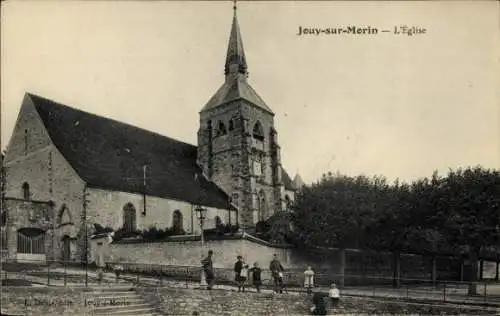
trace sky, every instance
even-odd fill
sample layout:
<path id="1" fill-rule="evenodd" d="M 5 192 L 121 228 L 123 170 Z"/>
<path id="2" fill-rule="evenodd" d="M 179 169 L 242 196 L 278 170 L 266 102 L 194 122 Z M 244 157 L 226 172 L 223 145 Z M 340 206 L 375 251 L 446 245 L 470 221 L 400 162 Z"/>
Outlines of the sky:
<path id="1" fill-rule="evenodd" d="M 477 165 L 498 169 L 500 164 L 500 4 L 494 1 L 388 2 L 288 2 L 240 1 L 238 5 L 238 18 L 249 70 L 249 82 L 274 112 L 283 165 L 292 177 L 298 172 L 308 184 L 329 171 L 352 175 L 382 175 L 391 181 L 397 178 L 408 181 L 432 175 L 435 169 L 443 176 L 450 169 Z M 12 1 L 1 3 L 1 148 L 7 146 L 25 92 L 31 92 L 85 111 L 118 120 L 196 145 L 200 110 L 224 81 L 223 70 L 233 11 L 232 2 L 116 1 Z M 297 35 L 299 28 L 343 28 L 351 26 L 379 28 L 377 35 Z M 426 28 L 426 33 L 411 36 L 394 34 L 394 28 L 402 26 Z"/>

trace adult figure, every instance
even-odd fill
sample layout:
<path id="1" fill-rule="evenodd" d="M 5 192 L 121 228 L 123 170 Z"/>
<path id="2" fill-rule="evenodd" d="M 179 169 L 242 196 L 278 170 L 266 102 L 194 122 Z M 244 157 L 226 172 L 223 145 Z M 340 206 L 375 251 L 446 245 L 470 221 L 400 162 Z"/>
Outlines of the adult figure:
<path id="1" fill-rule="evenodd" d="M 213 251 L 211 250 L 208 251 L 208 256 L 202 260 L 202 264 L 203 270 L 204 271 L 207 284 L 207 289 L 211 291 L 214 281 L 213 260 L 212 261 Z"/>
<path id="2" fill-rule="evenodd" d="M 91 240 L 94 240 L 96 243 L 96 251 L 95 255 L 96 255 L 95 261 L 97 268 L 98 282 L 100 285 L 103 280 L 104 276 L 104 270 L 106 267 L 104 256 L 104 252 L 108 245 L 113 242 L 114 232 L 104 233 L 99 234 L 91 235 Z"/>
<path id="3" fill-rule="evenodd" d="M 238 292 L 242 291 L 241 290 L 241 272 L 243 268 L 244 264 L 243 259 L 241 255 L 239 255 L 238 254 L 236 263 L 234 264 L 235 280 L 238 285 Z"/>
<path id="4" fill-rule="evenodd" d="M 269 268 L 271 272 L 272 276 L 274 280 L 274 289 L 276 293 L 283 293 L 283 273 L 284 269 L 279 260 L 278 259 L 277 254 L 274 254 L 273 259 L 270 264 Z"/>

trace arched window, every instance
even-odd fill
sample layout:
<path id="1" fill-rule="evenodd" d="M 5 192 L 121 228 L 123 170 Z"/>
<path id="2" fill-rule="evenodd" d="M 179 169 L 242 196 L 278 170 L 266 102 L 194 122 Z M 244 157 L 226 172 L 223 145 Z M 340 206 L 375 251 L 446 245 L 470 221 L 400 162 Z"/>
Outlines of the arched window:
<path id="1" fill-rule="evenodd" d="M 71 215 L 66 205 L 63 205 L 60 210 L 58 214 L 57 220 L 57 224 L 60 226 L 66 224 L 70 224 L 74 223 L 72 221 Z"/>
<path id="2" fill-rule="evenodd" d="M 215 219 L 215 227 L 217 228 L 223 225 L 221 218 L 218 216 L 216 216 Z"/>
<path id="3" fill-rule="evenodd" d="M 257 121 L 254 126 L 253 129 L 253 138 L 263 141 L 264 139 L 263 127 L 259 121 Z"/>
<path id="4" fill-rule="evenodd" d="M 224 234 L 225 228 L 221 219 L 219 216 L 216 216 L 215 219 L 215 229 L 218 234 Z"/>
<path id="5" fill-rule="evenodd" d="M 123 229 L 128 232 L 131 232 L 136 230 L 136 210 L 132 203 L 128 203 L 124 206 L 123 211 Z"/>
<path id="6" fill-rule="evenodd" d="M 226 127 L 225 126 L 223 122 L 221 121 L 219 121 L 217 129 L 217 136 L 219 136 L 226 135 L 227 133 Z"/>
<path id="7" fill-rule="evenodd" d="M 181 234 L 183 231 L 183 218 L 182 214 L 179 210 L 175 210 L 173 214 L 172 225 L 172 230 L 173 230 L 175 234 Z"/>
<path id="8" fill-rule="evenodd" d="M 30 200 L 30 188 L 28 183 L 26 182 L 24 183 L 23 183 L 22 187 L 23 195 L 23 199 L 26 200 Z"/>

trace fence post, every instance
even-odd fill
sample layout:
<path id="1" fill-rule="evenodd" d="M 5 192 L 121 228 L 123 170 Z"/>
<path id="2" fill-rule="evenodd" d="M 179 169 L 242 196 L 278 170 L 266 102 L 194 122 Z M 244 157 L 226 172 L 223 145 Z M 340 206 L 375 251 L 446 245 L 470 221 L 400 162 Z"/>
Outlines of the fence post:
<path id="1" fill-rule="evenodd" d="M 445 283 L 443 283 L 443 302 L 447 301 L 446 300 L 446 290 L 447 284 Z"/>
<path id="2" fill-rule="evenodd" d="M 375 285 L 373 285 L 373 297 L 375 297 Z"/>
<path id="3" fill-rule="evenodd" d="M 409 299 L 409 286 L 410 285 L 406 284 L 406 297 L 408 301 Z"/>
<path id="4" fill-rule="evenodd" d="M 484 283 L 484 302 L 488 301 L 487 300 L 487 283 Z"/>
<path id="5" fill-rule="evenodd" d="M 188 280 L 189 272 L 189 268 L 186 268 L 185 280 L 186 284 L 186 288 L 188 288 Z"/>
<path id="6" fill-rule="evenodd" d="M 47 284 L 49 287 L 50 283 L 50 263 L 49 261 L 47 268 Z"/>
<path id="7" fill-rule="evenodd" d="M 64 261 L 64 286 L 67 286 L 67 261 Z"/>

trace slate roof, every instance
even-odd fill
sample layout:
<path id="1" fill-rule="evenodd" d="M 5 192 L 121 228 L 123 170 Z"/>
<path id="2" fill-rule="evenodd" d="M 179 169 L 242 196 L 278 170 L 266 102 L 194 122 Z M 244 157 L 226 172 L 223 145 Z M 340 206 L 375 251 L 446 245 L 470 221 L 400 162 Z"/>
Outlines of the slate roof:
<path id="1" fill-rule="evenodd" d="M 251 86 L 247 82 L 247 78 L 248 74 L 247 69 L 248 68 L 243 46 L 242 36 L 241 35 L 235 9 L 233 18 L 224 68 L 226 77 L 226 81 L 212 97 L 203 108 L 202 111 L 207 111 L 235 100 L 243 99 L 260 108 L 272 114 L 273 112 Z"/>
<path id="2" fill-rule="evenodd" d="M 227 103 L 237 100 L 242 99 L 247 101 L 255 105 L 272 114 L 273 114 L 272 110 L 269 108 L 263 100 L 256 92 L 246 81 L 245 79 L 235 77 L 234 79 L 226 82 L 222 85 L 219 89 L 212 97 L 203 108 L 202 111 L 206 111 Z"/>
<path id="3" fill-rule="evenodd" d="M 237 19 L 236 10 L 235 8 L 234 12 L 229 41 L 228 46 L 226 57 L 225 70 L 226 76 L 230 71 L 230 64 L 238 64 L 238 71 L 241 73 L 246 74 L 248 68 L 244 51 L 242 38 Z"/>
<path id="4" fill-rule="evenodd" d="M 202 170 L 196 165 L 197 147 L 192 145 L 120 122 L 78 110 L 32 94 L 25 96 L 31 99 L 45 126 L 54 144 L 77 173 L 90 187 L 137 193 L 144 193 L 143 176 L 143 165 L 147 165 L 147 180 L 146 193 L 151 196 L 175 199 L 207 206 L 226 209 L 230 208 L 228 197 L 218 186 L 201 176 Z M 196 181 L 195 174 L 200 174 Z"/>

